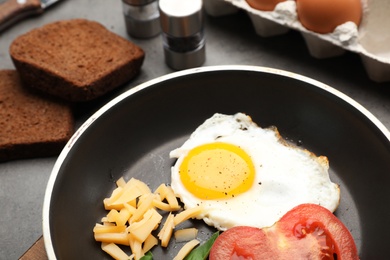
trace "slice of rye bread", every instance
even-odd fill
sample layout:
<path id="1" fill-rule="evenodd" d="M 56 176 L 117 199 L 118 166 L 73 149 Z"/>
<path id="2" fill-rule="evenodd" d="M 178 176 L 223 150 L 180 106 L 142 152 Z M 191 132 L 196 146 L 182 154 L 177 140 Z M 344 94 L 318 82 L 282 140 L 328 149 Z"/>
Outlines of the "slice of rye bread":
<path id="1" fill-rule="evenodd" d="M 111 32 L 99 23 L 83 19 L 73 19 L 51 23 L 20 36 L 11 43 L 10 54 L 15 66 L 20 73 L 22 79 L 27 85 L 69 101 L 80 102 L 91 100 L 100 96 L 120 86 L 135 77 L 139 72 L 144 60 L 144 51 L 133 43 Z"/>
<path id="2" fill-rule="evenodd" d="M 57 100 L 53 100 L 53 97 L 46 97 L 35 91 L 22 86 L 18 72 L 15 70 L 0 70 L 0 161 L 7 161 L 16 159 L 42 157 L 58 155 L 72 135 L 74 131 L 74 122 L 71 107 L 64 102 Z"/>

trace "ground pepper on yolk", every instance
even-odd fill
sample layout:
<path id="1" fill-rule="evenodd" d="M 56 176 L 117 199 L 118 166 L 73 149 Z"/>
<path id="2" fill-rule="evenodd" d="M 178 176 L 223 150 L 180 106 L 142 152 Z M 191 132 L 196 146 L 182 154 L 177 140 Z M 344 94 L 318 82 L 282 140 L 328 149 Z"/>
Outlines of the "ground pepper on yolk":
<path id="1" fill-rule="evenodd" d="M 180 167 L 180 176 L 183 183 L 190 192 L 199 198 L 204 199 L 221 199 L 235 196 L 248 190 L 253 184 L 255 173 L 254 165 L 249 155 L 242 149 L 234 145 L 220 142 L 216 142 L 199 146 L 191 150 L 184 160 Z"/>

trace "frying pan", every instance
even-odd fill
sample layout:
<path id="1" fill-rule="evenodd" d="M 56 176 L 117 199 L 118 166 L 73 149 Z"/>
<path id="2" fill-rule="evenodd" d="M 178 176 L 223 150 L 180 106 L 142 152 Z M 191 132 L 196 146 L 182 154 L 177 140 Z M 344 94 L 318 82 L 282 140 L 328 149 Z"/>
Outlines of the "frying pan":
<path id="1" fill-rule="evenodd" d="M 133 88 L 115 98 L 100 109 L 83 124 L 62 151 L 52 171 L 45 195 L 43 211 L 43 230 L 46 250 L 50 259 L 111 259 L 100 248 L 100 244 L 93 240 L 93 226 L 107 213 L 103 207 L 103 199 L 109 196 L 115 187 L 115 181 L 122 176 L 126 179 L 134 177 L 144 181 L 154 190 L 161 183 L 170 183 L 170 168 L 175 161 L 168 156 L 169 151 L 180 146 L 201 123 L 215 113 L 233 114 L 237 112 L 243 112 L 251 116 L 254 122 L 263 127 L 276 126 L 284 139 L 298 143 L 318 155 L 326 155 L 330 160 L 330 178 L 341 186 L 341 203 L 335 214 L 350 230 L 356 242 L 361 259 L 384 259 L 390 255 L 390 207 L 390 135 L 387 129 L 369 112 L 355 101 L 333 88 L 312 79 L 292 73 L 264 67 L 244 66 L 215 66 L 187 70 L 166 75 Z M 166 250 L 158 246 L 152 251 L 156 259 L 170 259 L 176 254 L 180 247 L 173 239 Z M 186 224 L 200 229 L 199 235 L 201 240 L 206 240 L 215 230 L 199 220 L 193 220 Z"/>

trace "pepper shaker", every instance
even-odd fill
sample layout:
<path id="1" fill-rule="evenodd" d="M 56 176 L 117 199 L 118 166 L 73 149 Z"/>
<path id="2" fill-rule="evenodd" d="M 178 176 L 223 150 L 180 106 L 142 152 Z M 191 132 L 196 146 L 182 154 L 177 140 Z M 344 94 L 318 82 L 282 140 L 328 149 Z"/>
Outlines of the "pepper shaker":
<path id="1" fill-rule="evenodd" d="M 160 20 L 162 31 L 164 54 L 167 65 L 176 70 L 186 69 L 188 68 L 200 66 L 205 62 L 205 44 L 203 24 L 202 0 L 160 0 L 159 2 Z"/>
<path id="2" fill-rule="evenodd" d="M 127 31 L 130 36 L 137 38 L 149 38 L 155 36 L 161 32 L 161 28 L 159 18 L 158 2 L 155 0 L 122 0 L 123 6 L 123 10 L 125 21 Z"/>

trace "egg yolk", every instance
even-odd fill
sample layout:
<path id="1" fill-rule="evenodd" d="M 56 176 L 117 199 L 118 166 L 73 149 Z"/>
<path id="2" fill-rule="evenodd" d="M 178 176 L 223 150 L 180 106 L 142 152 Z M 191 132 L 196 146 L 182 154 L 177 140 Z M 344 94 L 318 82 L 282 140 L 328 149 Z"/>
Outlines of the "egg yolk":
<path id="1" fill-rule="evenodd" d="M 250 189 L 254 181 L 255 175 L 255 169 L 252 161 L 249 155 L 242 149 L 236 145 L 220 142 L 215 142 L 199 146 L 192 149 L 184 159 L 180 167 L 180 177 L 183 184 L 188 191 L 198 198 L 207 200 L 220 199 L 226 199 L 231 198 Z"/>

